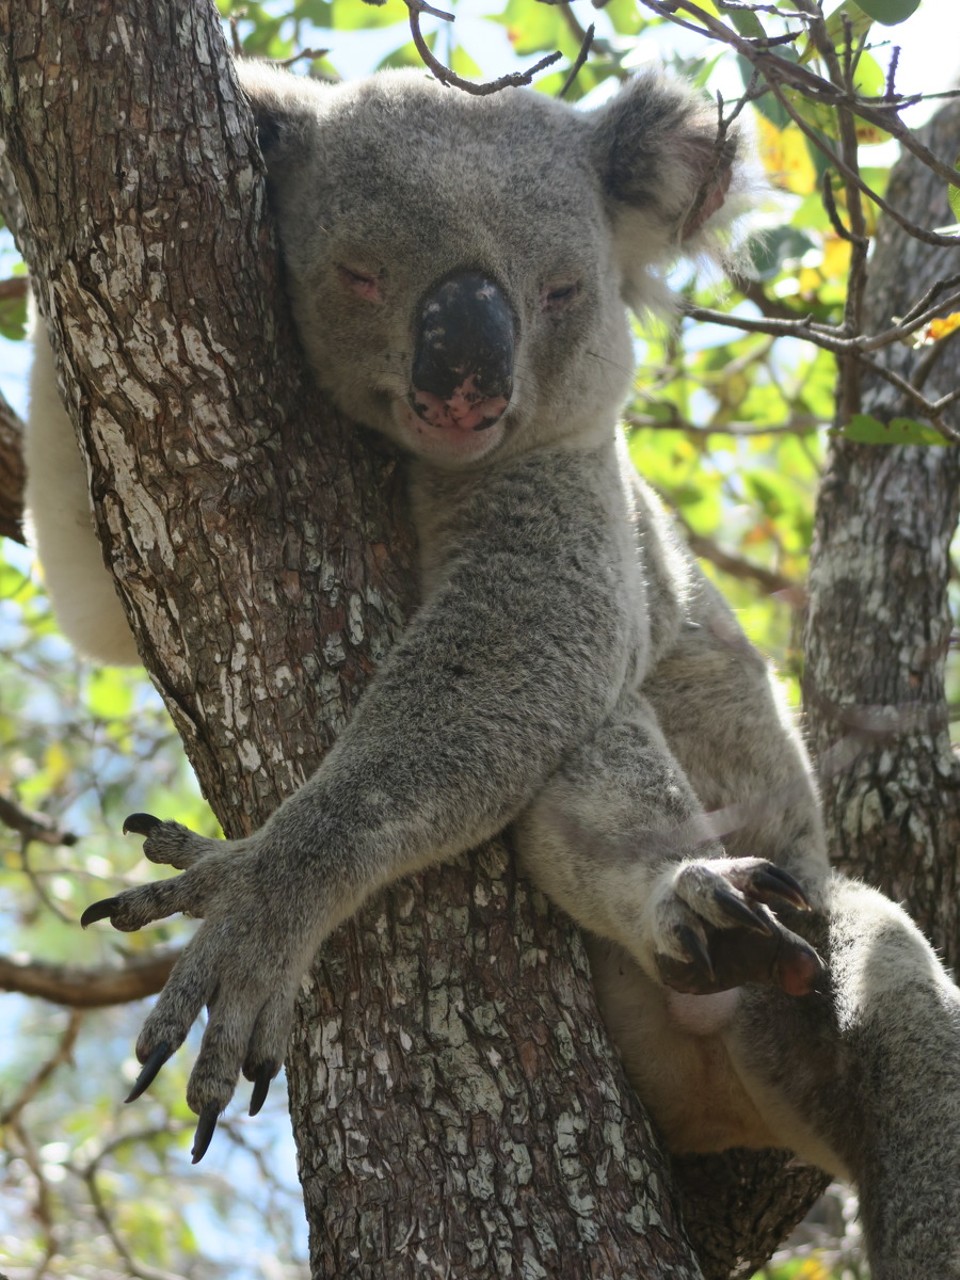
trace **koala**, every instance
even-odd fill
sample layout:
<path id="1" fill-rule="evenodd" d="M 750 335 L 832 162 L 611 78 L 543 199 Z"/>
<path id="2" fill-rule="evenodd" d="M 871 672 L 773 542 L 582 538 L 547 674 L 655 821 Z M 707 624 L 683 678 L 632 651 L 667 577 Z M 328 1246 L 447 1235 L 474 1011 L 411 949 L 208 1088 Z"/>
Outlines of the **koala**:
<path id="1" fill-rule="evenodd" d="M 145 854 L 182 874 L 122 892 L 87 909 L 82 919 L 129 931 L 181 911 L 202 919 L 139 1036 L 137 1097 L 178 1047 L 205 1004 L 210 1018 L 187 1091 L 198 1120 L 193 1159 L 201 1159 L 241 1073 L 251 1082 L 254 1113 L 283 1060 L 298 984 L 325 936 L 384 885 L 506 830 L 531 879 L 585 929 L 602 1012 L 633 1084 L 674 1153 L 777 1146 L 857 1184 L 874 1280 L 960 1277 L 960 996 L 922 935 L 895 903 L 830 871 L 812 768 L 772 676 L 630 462 L 616 424 L 635 364 L 627 313 L 663 305 L 663 274 L 677 255 L 710 249 L 738 199 L 741 146 L 691 90 L 656 73 L 641 75 L 589 112 L 523 90 L 470 98 L 411 71 L 331 87 L 254 65 L 239 68 L 256 116 L 297 330 L 316 382 L 346 416 L 390 439 L 404 456 L 420 551 L 421 605 L 318 772 L 251 837 L 227 842 L 201 838 L 175 822 L 133 814 L 126 827 L 145 836 Z M 83 471 L 62 412 L 52 410 L 50 358 L 42 352 L 35 376 L 29 502 L 55 605 L 79 644 L 106 660 L 133 656 L 126 625 L 92 540 Z"/>

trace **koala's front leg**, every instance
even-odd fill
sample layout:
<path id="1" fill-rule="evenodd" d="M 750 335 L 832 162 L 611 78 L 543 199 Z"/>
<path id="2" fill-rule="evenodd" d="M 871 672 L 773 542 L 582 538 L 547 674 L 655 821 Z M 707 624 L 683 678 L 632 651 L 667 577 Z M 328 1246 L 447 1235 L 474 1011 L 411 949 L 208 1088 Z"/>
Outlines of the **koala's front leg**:
<path id="1" fill-rule="evenodd" d="M 626 609 L 615 534 L 608 534 L 603 515 L 609 481 L 571 454 L 554 461 L 532 458 L 491 479 L 462 501 L 464 526 L 445 576 L 389 657 L 317 774 L 254 834 L 236 842 L 202 841 L 176 825 L 135 819 L 130 828 L 146 833 L 146 855 L 183 870 L 172 880 L 126 891 L 88 910 L 83 922 L 107 918 L 127 931 L 179 911 L 205 920 L 165 987 L 137 1045 L 147 1084 L 206 1004 L 211 1015 L 189 1086 L 189 1103 L 201 1116 L 195 1155 L 198 1159 L 241 1070 L 255 1081 L 255 1104 L 283 1055 L 297 986 L 322 940 L 379 888 L 430 863 L 455 856 L 502 830 L 530 801 L 567 752 L 604 719 L 614 704 L 635 644 L 632 618 Z"/>
<path id="2" fill-rule="evenodd" d="M 706 817 L 679 763 L 672 754 L 644 697 L 627 694 L 609 720 L 586 742 L 570 753 L 515 826 L 517 848 L 534 881 L 588 930 L 623 945 L 656 983 L 684 993 L 709 994 L 749 982 L 774 985 L 795 996 L 809 993 L 821 979 L 824 967 L 813 948 L 790 927 L 811 908 L 805 886 L 763 855 L 773 851 L 758 847 L 750 856 L 730 857 L 710 831 Z"/>

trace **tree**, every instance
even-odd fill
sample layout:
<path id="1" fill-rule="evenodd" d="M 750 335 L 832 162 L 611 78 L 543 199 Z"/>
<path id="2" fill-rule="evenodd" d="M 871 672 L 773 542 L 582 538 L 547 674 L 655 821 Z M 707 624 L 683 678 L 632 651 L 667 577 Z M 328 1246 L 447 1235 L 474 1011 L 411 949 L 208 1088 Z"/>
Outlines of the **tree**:
<path id="1" fill-rule="evenodd" d="M 5 203 L 53 318 L 78 427 L 92 464 L 100 528 L 147 662 L 181 733 L 204 790 L 229 836 L 255 827 L 316 764 L 411 606 L 410 546 L 390 458 L 365 444 L 315 402 L 296 362 L 262 199 L 258 158 L 212 10 L 184 3 L 156 8 L 130 0 L 107 8 L 0 4 L 5 41 L 0 93 L 7 158 L 23 204 Z M 405 1275 L 447 1265 L 454 1274 L 566 1274 L 582 1255 L 591 1275 L 698 1275 L 678 1218 L 678 1193 L 708 1276 L 765 1256 L 820 1179 L 783 1170 L 783 1156 L 684 1163 L 677 1185 L 610 1054 L 594 1009 L 583 952 L 571 926 L 520 882 L 501 847 L 401 885 L 369 907 L 324 950 L 301 1008 L 287 1069 L 316 1274 Z M 810 72 L 772 56 L 766 41 L 682 0 L 680 7 L 769 75 L 782 108 Z M 787 305 L 759 331 L 810 337 L 843 356 L 826 307 L 813 322 Z M 836 87 L 842 171 L 851 167 L 851 95 Z M 680 416 L 670 392 L 642 407 L 648 417 Z M 839 423 L 845 428 L 857 406 L 848 368 Z M 893 126 L 897 114 L 857 101 L 857 110 Z M 817 690 L 830 689 L 828 658 L 814 658 Z M 943 601 L 939 588 L 919 606 L 926 621 Z M 835 662 L 842 633 L 819 630 Z M 811 5 L 810 40 L 829 41 Z M 847 338 L 875 329 L 859 314 Z M 830 529 L 823 528 L 819 564 L 829 555 Z M 590 42 L 572 31 L 571 57 Z"/>

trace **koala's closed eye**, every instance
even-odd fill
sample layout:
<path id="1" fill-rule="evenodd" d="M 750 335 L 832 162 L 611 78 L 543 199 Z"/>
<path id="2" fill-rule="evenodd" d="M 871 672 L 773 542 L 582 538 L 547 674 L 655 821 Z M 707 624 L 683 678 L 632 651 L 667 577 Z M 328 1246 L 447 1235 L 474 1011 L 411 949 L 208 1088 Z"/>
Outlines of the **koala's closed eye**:
<path id="1" fill-rule="evenodd" d="M 577 280 L 567 280 L 563 281 L 551 282 L 544 285 L 541 290 L 540 301 L 541 309 L 545 311 L 560 310 L 574 303 L 581 293 L 581 282 Z"/>
<path id="2" fill-rule="evenodd" d="M 338 264 L 337 270 L 339 278 L 344 285 L 358 296 L 368 301 L 381 302 L 383 298 L 379 275 L 355 269 L 344 264 Z"/>

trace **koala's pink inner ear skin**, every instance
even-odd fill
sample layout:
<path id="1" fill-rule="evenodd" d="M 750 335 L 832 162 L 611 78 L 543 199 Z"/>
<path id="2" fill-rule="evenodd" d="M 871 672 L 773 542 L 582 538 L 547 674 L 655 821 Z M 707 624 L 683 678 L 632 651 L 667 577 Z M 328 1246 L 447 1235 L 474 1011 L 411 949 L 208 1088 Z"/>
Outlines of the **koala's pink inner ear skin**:
<path id="1" fill-rule="evenodd" d="M 699 193 L 693 208 L 681 226 L 681 239 L 686 240 L 696 234 L 716 212 L 720 210 L 725 202 L 732 180 L 732 170 L 727 167 L 720 170 L 715 176 L 715 180 Z"/>

